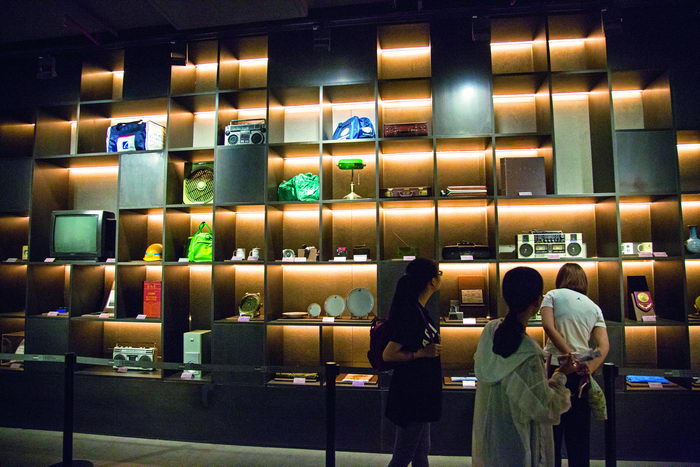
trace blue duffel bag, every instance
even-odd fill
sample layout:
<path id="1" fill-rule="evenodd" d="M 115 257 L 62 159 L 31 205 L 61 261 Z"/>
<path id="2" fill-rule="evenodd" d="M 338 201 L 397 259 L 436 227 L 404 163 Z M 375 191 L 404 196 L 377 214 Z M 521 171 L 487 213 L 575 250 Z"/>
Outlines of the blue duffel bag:
<path id="1" fill-rule="evenodd" d="M 335 140 L 345 140 L 365 138 L 374 138 L 375 134 L 372 122 L 369 118 L 354 116 L 339 124 L 334 132 L 332 139 Z"/>
<path id="2" fill-rule="evenodd" d="M 164 148 L 164 143 L 165 129 L 161 126 L 154 122 L 138 120 L 138 121 L 119 123 L 108 128 L 107 133 L 107 152 L 113 152 L 136 151 L 160 149 Z"/>

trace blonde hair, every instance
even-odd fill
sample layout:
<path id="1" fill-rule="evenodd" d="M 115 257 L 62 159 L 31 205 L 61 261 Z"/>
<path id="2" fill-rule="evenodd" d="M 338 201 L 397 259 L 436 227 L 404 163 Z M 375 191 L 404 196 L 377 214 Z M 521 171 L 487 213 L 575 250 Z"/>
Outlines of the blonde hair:
<path id="1" fill-rule="evenodd" d="M 581 266 L 575 263 L 565 263 L 560 269 L 556 278 L 556 288 L 567 288 L 576 291 L 585 295 L 587 294 L 588 284 L 586 273 Z"/>

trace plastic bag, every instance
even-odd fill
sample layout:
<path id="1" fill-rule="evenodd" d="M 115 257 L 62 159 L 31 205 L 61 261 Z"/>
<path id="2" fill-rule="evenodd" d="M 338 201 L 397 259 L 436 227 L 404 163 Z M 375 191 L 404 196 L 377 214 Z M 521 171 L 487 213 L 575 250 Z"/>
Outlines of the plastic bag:
<path id="1" fill-rule="evenodd" d="M 188 250 L 188 260 L 191 262 L 208 262 L 212 261 L 213 255 L 213 250 L 212 245 L 213 235 L 211 229 L 206 222 L 202 222 L 197 231 L 190 239 Z M 206 228 L 208 232 L 203 231 Z"/>
<path id="2" fill-rule="evenodd" d="M 593 418 L 600 421 L 607 420 L 607 406 L 604 393 L 598 383 L 591 375 L 589 383 L 590 385 L 588 395 L 588 400 Z"/>
<path id="3" fill-rule="evenodd" d="M 319 200 L 320 184 L 319 176 L 311 173 L 300 173 L 292 178 L 284 181 L 278 186 L 278 201 L 315 201 Z"/>

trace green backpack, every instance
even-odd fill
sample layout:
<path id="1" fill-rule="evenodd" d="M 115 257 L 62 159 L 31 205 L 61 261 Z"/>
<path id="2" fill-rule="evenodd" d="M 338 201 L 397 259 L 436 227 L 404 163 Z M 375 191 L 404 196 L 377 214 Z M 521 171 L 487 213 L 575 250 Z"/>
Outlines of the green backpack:
<path id="1" fill-rule="evenodd" d="M 212 250 L 213 236 L 212 231 L 206 222 L 202 222 L 197 231 L 192 237 L 189 237 L 188 258 L 189 262 L 211 262 L 213 257 Z M 208 231 L 204 231 L 205 227 Z"/>

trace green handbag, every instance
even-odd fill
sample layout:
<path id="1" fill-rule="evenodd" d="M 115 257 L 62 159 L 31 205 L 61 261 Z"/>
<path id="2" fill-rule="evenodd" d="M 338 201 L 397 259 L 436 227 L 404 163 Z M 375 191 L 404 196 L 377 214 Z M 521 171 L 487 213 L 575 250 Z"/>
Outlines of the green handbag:
<path id="1" fill-rule="evenodd" d="M 213 249 L 212 245 L 213 241 L 213 235 L 211 229 L 206 222 L 202 222 L 197 231 L 192 237 L 189 237 L 188 256 L 188 260 L 191 262 L 211 262 L 213 257 Z M 205 227 L 208 231 L 204 231 Z"/>

